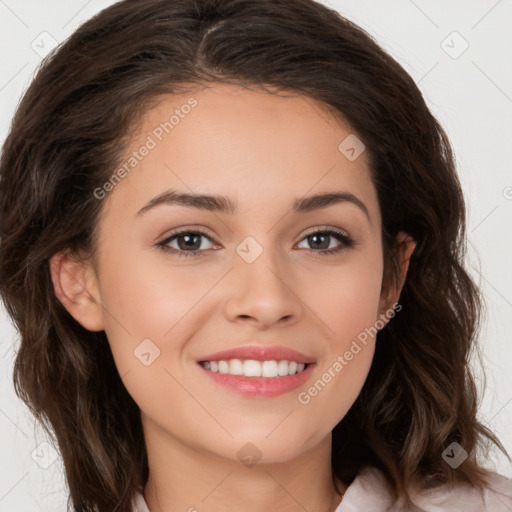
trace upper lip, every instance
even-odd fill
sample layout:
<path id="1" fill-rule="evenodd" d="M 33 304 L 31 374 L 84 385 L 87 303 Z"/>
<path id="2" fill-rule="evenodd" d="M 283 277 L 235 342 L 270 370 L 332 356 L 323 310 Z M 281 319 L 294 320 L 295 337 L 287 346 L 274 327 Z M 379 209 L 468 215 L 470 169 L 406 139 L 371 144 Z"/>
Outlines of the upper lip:
<path id="1" fill-rule="evenodd" d="M 315 363 L 314 358 L 292 349 L 282 346 L 275 346 L 247 345 L 212 353 L 198 359 L 198 362 L 205 361 L 214 361 L 236 359 L 248 359 L 261 361 L 270 360 L 282 360 L 295 361 L 298 363 Z"/>

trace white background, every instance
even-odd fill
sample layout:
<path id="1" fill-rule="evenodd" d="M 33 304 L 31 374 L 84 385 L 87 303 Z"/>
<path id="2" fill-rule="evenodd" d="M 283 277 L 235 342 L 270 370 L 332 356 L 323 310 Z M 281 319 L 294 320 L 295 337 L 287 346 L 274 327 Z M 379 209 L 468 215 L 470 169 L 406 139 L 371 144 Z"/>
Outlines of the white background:
<path id="1" fill-rule="evenodd" d="M 512 455 L 512 273 L 509 266 L 512 254 L 512 43 L 512 2 L 508 0 L 392 0 L 386 1 L 332 0 L 325 2 L 364 28 L 406 68 L 421 89 L 429 106 L 447 130 L 453 144 L 468 209 L 468 247 L 471 272 L 480 284 L 487 304 L 487 318 L 480 337 L 487 377 L 485 393 L 480 410 L 480 419 L 495 431 Z M 51 447 L 45 444 L 45 437 L 14 393 L 12 383 L 12 367 L 17 345 L 16 334 L 5 313 L 0 311 L 0 512 L 65 511 L 67 495 L 61 460 Z M 85 20 L 113 2 L 108 0 L 0 0 L 0 143 L 4 140 L 17 104 L 41 60 L 40 54 L 55 41 L 61 42 Z M 492 468 L 512 478 L 512 466 L 505 457 L 495 456 Z M 56 460 L 46 470 L 35 461 L 51 463 L 54 455 Z M 483 388 L 483 379 L 478 376 L 479 385 Z"/>

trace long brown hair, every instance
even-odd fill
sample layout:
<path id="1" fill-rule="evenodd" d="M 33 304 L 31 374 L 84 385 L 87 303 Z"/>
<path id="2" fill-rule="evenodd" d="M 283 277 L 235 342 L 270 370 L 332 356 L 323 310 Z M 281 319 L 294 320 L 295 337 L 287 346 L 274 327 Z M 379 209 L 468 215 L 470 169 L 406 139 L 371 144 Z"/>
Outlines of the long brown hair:
<path id="1" fill-rule="evenodd" d="M 465 269 L 465 204 L 447 135 L 428 109 L 415 81 L 365 31 L 322 4 L 304 0 L 124 0 L 104 10 L 83 25 L 44 62 L 19 105 L 3 149 L 0 164 L 1 251 L 0 268 L 1 295 L 22 339 L 13 369 L 16 393 L 57 440 L 64 462 L 70 497 L 76 511 L 129 511 L 134 493 L 144 487 L 149 473 L 139 410 L 118 375 L 105 333 L 87 331 L 68 314 L 55 295 L 49 269 L 49 257 L 65 249 L 81 255 L 95 255 L 95 229 L 102 204 L 93 193 L 113 175 L 136 125 L 152 100 L 162 94 L 189 91 L 196 85 L 218 82 L 260 88 L 295 91 L 324 103 L 334 114 L 347 121 L 365 143 L 381 211 L 385 270 L 383 286 L 387 288 L 398 275 L 398 262 L 393 258 L 397 232 L 406 230 L 417 242 L 400 299 L 402 310 L 379 332 L 372 367 L 358 399 L 333 431 L 332 467 L 341 480 L 350 483 L 363 465 L 373 465 L 383 470 L 398 496 L 405 496 L 414 477 L 425 487 L 448 481 L 465 481 L 484 486 L 486 473 L 477 460 L 477 448 L 494 444 L 505 450 L 492 433 L 477 420 L 477 391 L 468 365 L 482 316 L 479 291 Z M 470 456 L 455 470 L 440 455 L 455 440 Z"/>

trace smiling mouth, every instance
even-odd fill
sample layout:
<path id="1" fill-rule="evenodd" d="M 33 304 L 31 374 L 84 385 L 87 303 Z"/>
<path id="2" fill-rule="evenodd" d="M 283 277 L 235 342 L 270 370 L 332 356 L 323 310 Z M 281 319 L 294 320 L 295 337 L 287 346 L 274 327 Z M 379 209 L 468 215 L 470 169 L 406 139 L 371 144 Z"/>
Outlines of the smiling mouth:
<path id="1" fill-rule="evenodd" d="M 247 377 L 253 377 L 276 378 L 296 375 L 302 373 L 311 363 L 300 363 L 290 360 L 268 360 L 262 361 L 251 359 L 228 359 L 230 360 L 206 361 L 200 361 L 199 364 L 205 369 L 214 373 Z"/>

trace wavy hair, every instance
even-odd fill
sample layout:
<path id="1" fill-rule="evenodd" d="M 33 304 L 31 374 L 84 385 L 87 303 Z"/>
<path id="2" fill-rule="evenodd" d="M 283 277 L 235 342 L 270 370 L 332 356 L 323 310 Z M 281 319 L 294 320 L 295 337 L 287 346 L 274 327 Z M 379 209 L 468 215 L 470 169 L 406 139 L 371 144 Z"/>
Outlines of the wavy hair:
<path id="1" fill-rule="evenodd" d="M 362 29 L 323 4 L 308 0 L 124 0 L 105 9 L 85 23 L 45 59 L 18 106 L 0 159 L 0 293 L 21 338 L 13 375 L 16 393 L 57 442 L 63 458 L 71 501 L 76 511 L 130 511 L 135 491 L 143 489 L 148 477 L 148 464 L 139 410 L 119 376 L 104 332 L 89 332 L 71 317 L 55 295 L 49 268 L 49 258 L 62 250 L 86 257 L 95 255 L 97 222 L 103 203 L 93 195 L 117 167 L 138 123 L 151 103 L 161 95 L 187 91 L 204 84 L 227 83 L 273 91 L 290 90 L 322 102 L 333 115 L 348 122 L 366 146 L 381 211 L 384 264 L 383 290 L 397 280 L 396 236 L 402 229 L 417 241 L 400 298 L 402 309 L 378 334 L 374 359 L 366 382 L 351 409 L 333 430 L 332 469 L 348 485 L 364 465 L 381 468 L 398 496 L 408 497 L 409 486 L 416 480 L 425 488 L 449 481 L 465 481 L 477 486 L 485 486 L 487 470 L 479 463 L 478 448 L 494 444 L 507 453 L 492 432 L 477 420 L 478 393 L 469 366 L 481 319 L 481 300 L 478 288 L 465 269 L 465 203 L 447 135 L 427 107 L 420 91 L 408 73 Z M 470 457 L 454 470 L 440 456 L 453 440 L 461 445 Z"/>

